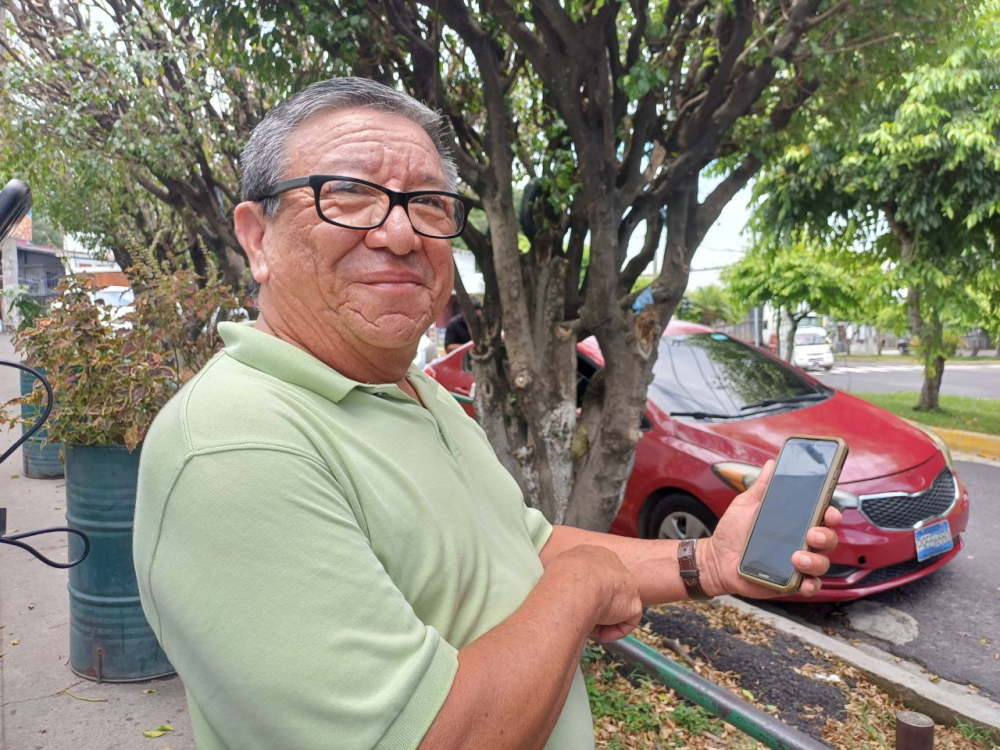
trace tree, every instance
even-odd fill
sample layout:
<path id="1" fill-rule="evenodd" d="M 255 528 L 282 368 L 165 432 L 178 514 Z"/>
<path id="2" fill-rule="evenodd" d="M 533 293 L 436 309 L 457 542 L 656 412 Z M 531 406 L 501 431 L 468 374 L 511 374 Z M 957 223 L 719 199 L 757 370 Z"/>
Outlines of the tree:
<path id="1" fill-rule="evenodd" d="M 128 214 L 133 229 L 149 224 L 225 257 L 229 276 L 237 275 L 239 250 L 228 226 L 236 186 L 235 159 L 240 139 L 273 101 L 317 78 L 352 73 L 404 88 L 444 113 L 451 126 L 463 188 L 475 195 L 489 225 L 486 232 L 471 228 L 465 237 L 486 282 L 485 315 L 478 324 L 458 282 L 474 335 L 478 414 L 500 456 L 534 503 L 555 522 L 604 530 L 615 515 L 628 477 L 659 338 L 686 287 L 692 256 L 723 207 L 777 149 L 820 112 L 839 123 L 866 97 L 867 81 L 935 48 L 912 40 L 938 30 L 942 10 L 932 0 L 773 0 L 610 2 L 498 0 L 370 3 L 359 0 L 304 0 L 298 3 L 174 2 L 167 10 L 155 0 L 97 0 L 108 20 L 95 25 L 73 5 L 1 0 L 14 18 L 14 42 L 3 47 L 20 106 L 37 106 L 42 136 L 68 148 L 57 162 L 61 195 L 98 222 L 90 191 Z M 607 361 L 577 412 L 575 344 L 585 336 L 596 335 Z M 663 244 L 663 270 L 645 290 L 631 289 Z M 714 186 L 704 197 L 698 190 L 707 176 Z"/>
<path id="2" fill-rule="evenodd" d="M 1000 6 L 992 0 L 973 9 L 957 26 L 964 33 L 942 63 L 917 65 L 898 82 L 888 82 L 849 127 L 820 119 L 805 139 L 770 165 L 756 186 L 758 205 L 755 215 L 757 231 L 774 242 L 803 228 L 834 241 L 863 247 L 897 269 L 899 288 L 904 289 L 909 327 L 920 339 L 925 378 L 916 409 L 936 409 L 945 358 L 944 323 L 949 317 L 960 320 L 985 316 L 995 330 L 1000 311 L 1000 278 L 995 261 L 1000 228 Z"/>
<path id="3" fill-rule="evenodd" d="M 157 246 L 162 260 L 172 257 L 177 248 L 187 248 L 201 274 L 207 268 L 206 252 L 214 258 L 230 285 L 241 284 L 246 260 L 232 227 L 232 209 L 237 201 L 237 159 L 245 134 L 261 118 L 266 100 L 255 81 L 237 69 L 216 65 L 212 37 L 193 28 L 183 15 L 171 16 L 157 0 L 98 0 L 89 4 L 31 0 L 0 0 L 0 20 L 7 14 L 6 33 L 0 33 L 0 160 L 1 170 L 29 180 L 35 194 L 36 210 L 60 228 L 113 251 L 123 269 L 133 265 L 128 248 Z"/>
<path id="4" fill-rule="evenodd" d="M 825 111 L 836 121 L 853 109 L 871 72 L 893 70 L 900 60 L 929 48 L 906 41 L 935 28 L 940 8 L 929 2 L 806 0 L 710 3 L 698 0 L 639 2 L 509 2 L 505 0 L 361 3 L 350 0 L 314 0 L 292 4 L 208 1 L 190 9 L 232 41 L 227 54 L 235 66 L 252 66 L 261 56 L 249 49 L 276 50 L 266 66 L 297 71 L 295 51 L 305 39 L 324 54 L 332 71 L 348 70 L 405 89 L 445 114 L 452 128 L 461 177 L 488 217 L 488 234 L 470 230 L 465 237 L 484 275 L 486 289 L 483 322 L 473 325 L 477 413 L 499 455 L 533 502 L 555 522 L 605 530 L 618 510 L 640 432 L 639 424 L 660 336 L 686 288 L 692 256 L 724 205 L 749 181 L 789 128 L 801 127 L 797 113 Z M 577 411 L 576 342 L 589 335 L 597 337 L 606 361 Z M 666 244 L 662 271 L 644 291 L 631 290 L 661 244 Z M 704 198 L 698 190 L 708 172 L 718 183 Z M 832 84 L 825 98 L 810 100 L 825 80 Z M 590 261 L 580 283 L 584 249 L 589 243 Z M 515 201 L 515 188 L 524 187 L 524 201 Z M 519 248 L 519 233 L 528 239 L 527 249 Z"/>
<path id="5" fill-rule="evenodd" d="M 831 257 L 831 252 L 804 237 L 791 246 L 772 251 L 762 248 L 756 248 L 722 272 L 731 297 L 739 300 L 746 306 L 756 306 L 768 303 L 778 309 L 785 309 L 792 324 L 787 334 L 787 361 L 792 362 L 796 330 L 802 319 L 819 311 L 845 319 L 853 318 L 865 304 L 864 299 L 876 291 L 881 272 L 877 269 L 860 276 L 847 269 L 845 263 L 838 265 Z"/>
<path id="6" fill-rule="evenodd" d="M 696 321 L 708 326 L 712 326 L 721 323 L 734 323 L 738 321 L 740 316 L 734 309 L 730 296 L 720 284 L 712 284 L 694 289 L 683 298 L 689 303 L 686 307 L 685 315 L 678 315 L 684 319 Z"/>

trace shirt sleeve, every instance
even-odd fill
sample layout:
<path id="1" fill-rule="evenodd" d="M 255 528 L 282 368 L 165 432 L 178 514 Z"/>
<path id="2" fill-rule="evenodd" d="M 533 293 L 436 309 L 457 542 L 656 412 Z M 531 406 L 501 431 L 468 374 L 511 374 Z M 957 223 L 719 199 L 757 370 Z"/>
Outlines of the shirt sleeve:
<path id="1" fill-rule="evenodd" d="M 310 457 L 274 449 L 239 448 L 189 458 L 170 488 L 146 581 L 140 581 L 146 613 L 165 650 L 184 681 L 193 708 L 225 746 L 245 750 L 357 748 L 416 749 L 443 704 L 457 672 L 457 652 L 437 631 L 421 622 L 376 557 L 345 494 L 326 467 Z"/>
<path id="2" fill-rule="evenodd" d="M 553 527 L 539 509 L 532 508 L 525 504 L 524 507 L 524 522 L 536 552 L 541 552 L 552 533 Z"/>

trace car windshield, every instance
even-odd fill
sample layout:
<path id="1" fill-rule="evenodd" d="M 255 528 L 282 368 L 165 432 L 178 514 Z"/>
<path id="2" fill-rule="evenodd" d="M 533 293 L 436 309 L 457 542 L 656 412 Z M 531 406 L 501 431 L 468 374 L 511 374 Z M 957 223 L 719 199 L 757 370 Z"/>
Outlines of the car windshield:
<path id="1" fill-rule="evenodd" d="M 780 408 L 785 400 L 788 406 L 804 406 L 829 396 L 832 391 L 812 384 L 792 368 L 775 361 L 754 348 L 720 333 L 669 336 L 661 339 L 653 380 L 648 392 L 648 398 L 666 413 L 695 415 L 723 418 L 744 417 Z"/>
<path id="2" fill-rule="evenodd" d="M 101 302 L 108 306 L 115 307 L 134 305 L 134 293 L 132 289 L 126 289 L 121 291 L 115 290 L 105 290 L 96 292 L 92 295 L 94 302 Z"/>
<path id="3" fill-rule="evenodd" d="M 799 346 L 816 345 L 823 345 L 827 343 L 826 338 L 819 334 L 807 333 L 800 333 L 795 335 L 795 345 Z"/>

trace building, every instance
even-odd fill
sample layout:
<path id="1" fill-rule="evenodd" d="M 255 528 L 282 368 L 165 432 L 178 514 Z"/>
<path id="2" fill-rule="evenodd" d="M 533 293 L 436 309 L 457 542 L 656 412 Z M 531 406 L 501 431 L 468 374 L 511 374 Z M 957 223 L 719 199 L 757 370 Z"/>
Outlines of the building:
<path id="1" fill-rule="evenodd" d="M 0 246 L 0 290 L 21 287 L 26 288 L 28 296 L 39 301 L 46 301 L 53 296 L 55 288 L 67 273 L 90 275 L 100 286 L 119 285 L 128 286 L 130 282 L 111 258 L 96 258 L 78 243 L 67 237 L 65 249 L 52 248 L 33 243 L 30 214 Z M 20 322 L 11 297 L 3 295 L 0 312 L 5 330 L 16 327 Z"/>

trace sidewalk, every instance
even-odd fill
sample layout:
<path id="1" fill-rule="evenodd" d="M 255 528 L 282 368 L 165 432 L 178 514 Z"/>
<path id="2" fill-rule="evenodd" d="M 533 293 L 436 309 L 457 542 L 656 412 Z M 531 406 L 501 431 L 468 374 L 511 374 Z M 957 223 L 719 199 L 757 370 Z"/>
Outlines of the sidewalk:
<path id="1" fill-rule="evenodd" d="M 195 750 L 182 681 L 177 677 L 145 683 L 99 685 L 76 676 L 68 667 L 69 627 L 67 571 L 47 567 L 27 553 L 5 544 L 0 549 L 0 750 Z M 39 480 L 23 477 L 20 449 L 0 465 L 0 506 L 8 509 L 8 533 L 65 524 L 65 480 Z M 65 534 L 36 537 L 39 550 L 56 560 L 66 560 Z M 19 371 L 0 366 L 0 404 L 19 394 Z M 7 334 L 0 334 L 0 360 L 17 361 Z M 175 729 L 156 739 L 144 738 L 142 732 L 167 724 Z M 0 454 L 14 442 L 20 431 L 0 433 Z"/>

